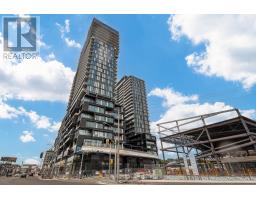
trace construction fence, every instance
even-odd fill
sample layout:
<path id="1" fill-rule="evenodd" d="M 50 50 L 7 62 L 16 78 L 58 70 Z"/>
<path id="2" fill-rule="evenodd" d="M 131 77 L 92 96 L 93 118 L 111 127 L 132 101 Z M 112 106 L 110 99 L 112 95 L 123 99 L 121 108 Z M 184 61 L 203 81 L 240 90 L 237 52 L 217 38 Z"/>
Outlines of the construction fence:
<path id="1" fill-rule="evenodd" d="M 191 167 L 187 168 L 183 165 L 169 166 L 165 164 L 153 164 L 145 165 L 141 168 L 124 168 L 120 169 L 119 174 L 119 180 L 123 181 L 136 180 L 191 180 L 246 180 L 256 180 L 256 169 L 254 164 L 250 163 L 229 163 L 223 164 L 223 168 L 219 169 L 216 163 L 210 162 L 203 163 L 198 162 L 197 164 L 199 173 L 196 175 Z M 79 172 L 71 174 L 65 173 L 60 173 L 57 168 L 58 177 L 73 178 L 101 177 L 109 177 L 114 180 L 114 176 L 113 169 L 109 172 L 109 170 L 86 170 L 85 168 L 80 176 Z"/>

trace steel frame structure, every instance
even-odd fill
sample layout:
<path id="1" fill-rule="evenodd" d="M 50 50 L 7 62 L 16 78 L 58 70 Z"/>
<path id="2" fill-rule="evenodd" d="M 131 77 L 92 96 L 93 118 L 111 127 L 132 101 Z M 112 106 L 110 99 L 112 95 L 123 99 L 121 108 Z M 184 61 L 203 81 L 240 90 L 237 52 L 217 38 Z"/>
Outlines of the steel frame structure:
<path id="1" fill-rule="evenodd" d="M 228 110 L 190 117 L 161 123 L 157 124 L 159 137 L 160 137 L 161 149 L 164 161 L 165 159 L 165 152 L 172 152 L 177 154 L 178 162 L 180 162 L 180 154 L 188 155 L 191 151 L 195 152 L 195 156 L 197 160 L 199 159 L 216 161 L 218 168 L 223 169 L 221 158 L 229 156 L 230 157 L 236 156 L 243 152 L 247 155 L 249 155 L 251 151 L 256 152 L 256 121 L 243 116 L 237 108 Z M 231 117 L 231 119 L 224 120 L 212 123 L 207 123 L 206 120 L 212 121 L 211 119 L 215 117 L 221 117 L 221 115 L 225 115 Z M 186 130 L 182 130 L 184 126 L 193 127 Z M 196 129 L 192 126 L 197 125 Z M 166 143 L 166 146 L 162 145 Z"/>

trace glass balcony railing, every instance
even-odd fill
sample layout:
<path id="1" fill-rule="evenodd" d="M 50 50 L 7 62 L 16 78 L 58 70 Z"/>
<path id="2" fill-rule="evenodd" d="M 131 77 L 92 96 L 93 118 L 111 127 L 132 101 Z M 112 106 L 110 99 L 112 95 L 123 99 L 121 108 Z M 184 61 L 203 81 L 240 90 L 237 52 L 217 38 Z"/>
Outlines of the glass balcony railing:
<path id="1" fill-rule="evenodd" d="M 83 147 L 99 147 L 106 148 L 110 148 L 110 145 L 108 144 L 104 144 L 87 142 L 88 143 L 84 143 Z M 121 144 L 120 147 L 119 145 L 120 150 L 124 150 L 131 151 L 135 152 L 149 154 L 158 156 L 157 155 L 157 153 L 152 151 L 148 151 L 146 152 L 133 149 L 129 148 L 123 148 Z M 113 150 L 115 149 L 115 145 L 113 143 L 111 146 L 112 151 Z"/>
<path id="2" fill-rule="evenodd" d="M 99 147 L 110 148 L 110 145 L 108 144 L 100 143 L 102 144 L 99 143 L 85 142 L 83 146 L 86 147 Z M 113 145 L 112 143 L 111 148 L 114 149 L 115 147 L 114 143 Z M 121 145 L 120 146 L 121 148 Z"/>

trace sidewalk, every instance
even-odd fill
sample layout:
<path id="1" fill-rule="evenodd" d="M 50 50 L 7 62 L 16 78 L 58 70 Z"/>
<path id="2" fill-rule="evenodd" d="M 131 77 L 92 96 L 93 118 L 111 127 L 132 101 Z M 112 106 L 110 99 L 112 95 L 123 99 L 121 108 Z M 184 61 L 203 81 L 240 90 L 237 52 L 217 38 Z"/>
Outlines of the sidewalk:
<path id="1" fill-rule="evenodd" d="M 114 180 L 113 180 L 108 177 L 102 177 L 95 176 L 91 177 L 86 177 L 81 179 L 77 178 L 58 177 L 50 178 L 52 179 L 48 178 L 49 179 L 39 177 L 39 179 L 43 180 L 54 181 L 58 181 L 69 182 L 76 183 L 93 184 L 91 185 L 98 184 L 102 185 L 111 184 L 116 184 Z"/>
<path id="2" fill-rule="evenodd" d="M 127 181 L 126 184 L 140 184 L 157 185 L 255 185 L 256 183 L 256 181 L 225 181 L 207 180 L 129 180 L 131 181 Z"/>

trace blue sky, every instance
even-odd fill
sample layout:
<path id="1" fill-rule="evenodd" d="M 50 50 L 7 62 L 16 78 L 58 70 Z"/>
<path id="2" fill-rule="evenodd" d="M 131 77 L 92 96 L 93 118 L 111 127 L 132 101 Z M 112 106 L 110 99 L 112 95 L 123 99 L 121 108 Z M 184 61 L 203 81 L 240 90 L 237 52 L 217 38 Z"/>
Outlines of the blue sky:
<path id="1" fill-rule="evenodd" d="M 41 42 L 40 55 L 41 59 L 40 64 L 34 63 L 34 67 L 27 68 L 32 63 L 26 63 L 17 67 L 25 69 L 21 72 L 17 69 L 12 72 L 17 74 L 4 75 L 0 69 L 0 113 L 0 156 L 9 155 L 18 156 L 20 161 L 38 159 L 40 153 L 50 147 L 56 136 L 57 125 L 61 120 L 66 110 L 66 100 L 61 95 L 68 96 L 68 88 L 72 80 L 72 76 L 76 69 L 81 48 L 78 46 L 83 46 L 91 20 L 95 17 L 119 31 L 120 35 L 120 53 L 118 61 L 118 80 L 124 75 L 134 75 L 145 80 L 149 95 L 148 102 L 150 117 L 150 121 L 157 122 L 197 114 L 233 107 L 239 108 L 248 116 L 254 118 L 256 105 L 255 97 L 256 83 L 255 58 L 250 57 L 250 53 L 256 53 L 256 45 L 247 43 L 246 39 L 250 39 L 254 29 L 247 33 L 242 33 L 241 30 L 246 26 L 250 27 L 250 22 L 255 21 L 255 16 L 251 19 L 245 19 L 247 25 L 236 16 L 213 16 L 206 17 L 198 16 L 148 15 L 35 15 L 40 17 L 40 24 Z M 39 83 L 29 81 L 34 72 L 29 71 L 45 65 L 49 66 L 36 76 L 40 78 Z M 51 87 L 55 77 L 61 84 L 68 83 L 66 88 L 61 86 L 55 88 Z M 240 35 L 243 39 L 238 46 L 232 39 L 239 40 Z M 232 33 L 229 37 L 225 27 L 229 27 Z M 224 26 L 215 23 L 223 20 Z M 247 57 L 241 52 L 248 52 Z M 3 70 L 5 64 L 0 62 Z M 33 90 L 33 95 L 27 95 Z M 177 109 L 182 107 L 182 112 Z M 2 27 L 2 21 L 0 21 L 0 27 Z M 51 72 L 51 66 L 55 69 Z M 5 81 L 3 77 L 9 77 Z M 235 23 L 236 27 L 230 26 Z M 245 16 L 240 16 L 242 20 Z M 59 91 L 60 96 L 56 96 Z M 47 93 L 48 88 L 51 92 Z"/>

